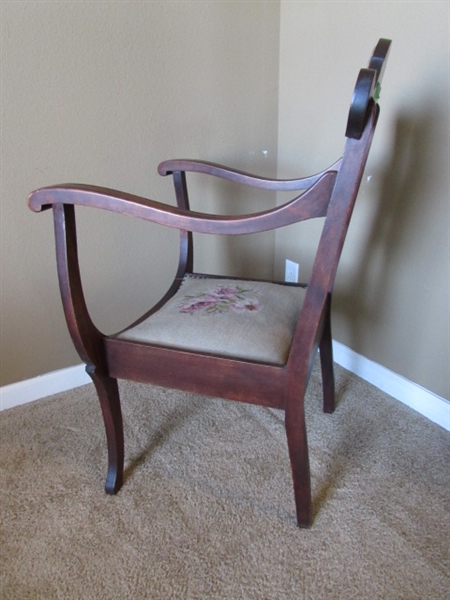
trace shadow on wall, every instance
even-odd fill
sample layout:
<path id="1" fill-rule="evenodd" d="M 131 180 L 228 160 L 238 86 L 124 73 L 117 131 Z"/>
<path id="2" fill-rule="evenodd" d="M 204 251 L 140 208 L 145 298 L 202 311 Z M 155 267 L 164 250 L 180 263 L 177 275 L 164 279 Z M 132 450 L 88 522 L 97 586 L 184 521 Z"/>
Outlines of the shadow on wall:
<path id="1" fill-rule="evenodd" d="M 388 299 L 394 288 L 398 284 L 399 256 L 409 244 L 412 230 L 418 214 L 424 212 L 424 202 L 423 181 L 429 181 L 429 176 L 425 174 L 427 162 L 425 158 L 430 148 L 431 122 L 435 117 L 411 115 L 400 115 L 396 120 L 392 149 L 383 174 L 378 196 L 378 205 L 375 210 L 369 234 L 361 251 L 357 267 L 343 289 L 336 292 L 333 298 L 333 312 L 341 314 L 349 329 L 351 337 L 350 346 L 358 352 L 364 347 L 364 342 L 370 331 L 375 331 L 377 324 L 383 323 Z"/>

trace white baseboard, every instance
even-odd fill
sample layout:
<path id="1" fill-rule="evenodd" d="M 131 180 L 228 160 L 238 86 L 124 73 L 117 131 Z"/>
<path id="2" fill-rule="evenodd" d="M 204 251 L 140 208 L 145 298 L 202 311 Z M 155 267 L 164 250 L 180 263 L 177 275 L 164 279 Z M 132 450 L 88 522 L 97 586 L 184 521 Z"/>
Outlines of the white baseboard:
<path id="1" fill-rule="evenodd" d="M 85 364 L 75 366 L 48 373 L 34 378 L 0 387 L 0 410 L 7 409 L 40 399 L 48 396 L 66 391 L 93 382 L 85 371 Z"/>
<path id="2" fill-rule="evenodd" d="M 339 342 L 333 340 L 333 349 L 334 361 L 341 366 L 396 399 L 413 409 L 450 432 L 450 402 L 413 382 L 355 352 Z"/>
<path id="3" fill-rule="evenodd" d="M 450 402 L 380 365 L 358 354 L 339 342 L 333 341 L 334 359 L 336 363 L 389 395 L 405 404 L 450 432 Z M 93 382 L 86 373 L 83 364 L 50 373 L 31 379 L 0 387 L 0 410 L 8 409 Z"/>

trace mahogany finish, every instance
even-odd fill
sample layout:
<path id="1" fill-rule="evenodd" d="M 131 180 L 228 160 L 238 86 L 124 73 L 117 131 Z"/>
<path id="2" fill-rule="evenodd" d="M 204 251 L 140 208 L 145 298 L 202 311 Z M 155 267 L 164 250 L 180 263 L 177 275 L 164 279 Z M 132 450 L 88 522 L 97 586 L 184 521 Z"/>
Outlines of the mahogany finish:
<path id="1" fill-rule="evenodd" d="M 177 208 L 126 193 L 92 186 L 64 184 L 36 190 L 29 195 L 28 205 L 37 212 L 53 207 L 59 284 L 67 323 L 73 342 L 95 385 L 99 397 L 106 431 L 108 450 L 108 472 L 105 488 L 108 493 L 117 493 L 123 482 L 124 448 L 122 416 L 117 382 L 118 378 L 175 388 L 284 410 L 286 431 L 292 470 L 298 526 L 310 527 L 312 519 L 311 487 L 304 408 L 304 399 L 314 359 L 319 348 L 323 382 L 324 411 L 332 413 L 335 405 L 331 324 L 331 300 L 336 271 L 379 114 L 377 99 L 390 41 L 381 39 L 375 49 L 367 70 L 362 68 L 356 84 L 349 113 L 343 157 L 327 170 L 305 179 L 275 180 L 255 176 L 208 162 L 193 160 L 172 160 L 161 163 L 158 168 L 160 175 L 173 175 Z M 136 217 L 180 230 L 180 250 L 178 270 L 173 284 L 159 303 L 130 327 L 142 321 L 174 295 L 185 275 L 193 273 L 193 232 L 227 235 L 258 232 L 281 227 L 315 217 L 325 217 L 324 224 L 312 272 L 286 364 L 278 365 L 202 353 L 121 339 L 118 334 L 106 336 L 97 329 L 90 318 L 84 298 L 78 259 L 74 205 L 90 206 Z M 271 210 L 243 216 L 223 216 L 197 213 L 190 210 L 186 178 L 186 172 L 195 172 L 262 189 L 301 191 L 293 200 Z"/>

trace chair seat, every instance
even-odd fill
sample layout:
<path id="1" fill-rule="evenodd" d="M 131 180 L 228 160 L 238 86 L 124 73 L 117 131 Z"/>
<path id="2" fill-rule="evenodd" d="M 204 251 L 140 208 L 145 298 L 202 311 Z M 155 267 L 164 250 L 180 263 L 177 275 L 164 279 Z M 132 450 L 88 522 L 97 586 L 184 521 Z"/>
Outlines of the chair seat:
<path id="1" fill-rule="evenodd" d="M 294 331 L 302 305 L 306 290 L 302 288 L 273 283 L 226 279 L 189 275 L 184 278 L 178 292 L 159 310 L 137 325 L 118 335 L 119 339 L 135 341 L 147 344 L 155 344 L 193 351 L 280 365 L 286 364 Z"/>

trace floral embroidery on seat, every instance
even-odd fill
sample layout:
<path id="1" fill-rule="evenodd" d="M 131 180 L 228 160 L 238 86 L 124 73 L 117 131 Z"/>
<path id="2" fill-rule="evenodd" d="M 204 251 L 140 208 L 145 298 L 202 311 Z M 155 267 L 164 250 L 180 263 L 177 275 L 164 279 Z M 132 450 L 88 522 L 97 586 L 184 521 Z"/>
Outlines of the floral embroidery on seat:
<path id="1" fill-rule="evenodd" d="M 217 286 L 210 290 L 194 295 L 185 295 L 183 300 L 178 306 L 180 312 L 192 314 L 201 311 L 205 314 L 223 313 L 229 311 L 241 313 L 246 312 L 257 311 L 261 308 L 259 301 L 255 296 L 257 292 L 238 285 L 232 286 Z"/>

